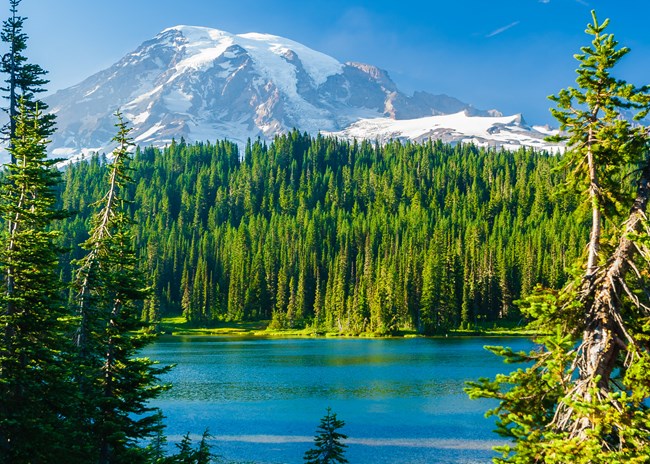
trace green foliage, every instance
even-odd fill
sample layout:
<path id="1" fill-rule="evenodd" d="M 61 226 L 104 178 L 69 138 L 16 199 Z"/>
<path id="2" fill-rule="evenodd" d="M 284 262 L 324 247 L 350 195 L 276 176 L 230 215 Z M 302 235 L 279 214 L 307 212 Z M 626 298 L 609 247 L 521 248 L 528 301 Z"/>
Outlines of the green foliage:
<path id="1" fill-rule="evenodd" d="M 514 352 L 508 348 L 500 347 L 485 347 L 496 354 L 503 357 L 506 363 L 527 363 L 529 367 L 519 369 L 507 375 L 499 375 L 493 380 L 482 378 L 475 382 L 468 382 L 466 390 L 470 398 L 491 398 L 499 400 L 499 406 L 489 411 L 487 415 L 497 417 L 497 433 L 513 440 L 516 444 L 515 448 L 509 445 L 496 448 L 503 454 L 503 459 L 495 458 L 495 463 L 522 463 L 545 462 L 538 459 L 540 448 L 536 444 L 552 437 L 552 430 L 546 429 L 554 416 L 557 403 L 563 395 L 567 386 L 566 372 L 575 356 L 573 349 L 575 341 L 572 337 L 564 335 L 558 330 L 555 334 L 542 337 L 537 341 L 541 347 L 528 353 Z"/>
<path id="2" fill-rule="evenodd" d="M 8 106 L 4 109 L 9 117 L 9 122 L 2 128 L 2 132 L 10 142 L 16 135 L 16 119 L 18 115 L 21 100 L 28 112 L 34 112 L 38 107 L 39 129 L 42 136 L 46 137 L 52 134 L 55 118 L 54 114 L 45 114 L 48 106 L 36 98 L 37 94 L 45 91 L 44 86 L 49 82 L 44 76 L 48 73 L 37 64 L 29 63 L 25 53 L 28 37 L 23 31 L 24 23 L 26 19 L 18 14 L 18 6 L 22 0 L 10 0 L 10 17 L 2 23 L 2 29 L 0 33 L 0 40 L 8 45 L 9 51 L 1 57 L 0 71 L 7 76 L 5 80 L 6 86 L 0 89 L 8 94 L 4 97 L 8 100 Z"/>
<path id="3" fill-rule="evenodd" d="M 70 317 L 60 297 L 62 286 L 58 278 L 58 261 L 61 250 L 57 244 L 61 234 L 50 229 L 51 223 L 65 216 L 56 204 L 56 188 L 61 176 L 53 167 L 53 161 L 46 159 L 46 144 L 39 127 L 39 113 L 28 112 L 22 104 L 16 122 L 16 132 L 10 150 L 15 163 L 8 164 L 0 192 L 0 211 L 4 220 L 0 241 L 0 267 L 3 277 L 0 298 L 0 422 L 0 462 L 26 462 L 41 463 L 65 460 L 64 456 L 73 456 L 76 448 L 66 449 L 66 433 L 70 431 L 66 419 L 71 413 L 70 407 L 75 401 L 74 391 L 68 382 L 70 361 L 67 334 L 70 330 Z M 34 443 L 47 443 L 47 446 L 34 446 Z"/>
<path id="4" fill-rule="evenodd" d="M 487 414 L 497 416 L 497 432 L 511 440 L 510 444 L 496 449 L 503 454 L 496 463 L 650 463 L 650 363 L 650 336 L 647 272 L 650 257 L 645 210 L 649 194 L 648 150 L 650 138 L 646 128 L 631 124 L 624 116 L 624 111 L 635 110 L 638 118 L 645 117 L 650 107 L 650 86 L 637 88 L 611 76 L 610 69 L 630 50 L 618 47 L 613 35 L 605 33 L 608 21 L 599 24 L 594 13 L 593 22 L 586 31 L 593 36 L 591 47 L 584 47 L 576 59 L 580 62 L 577 81 L 580 89 L 568 88 L 552 98 L 560 108 L 552 111 L 568 134 L 569 149 L 560 166 L 571 170 L 567 180 L 568 191 L 577 190 L 593 211 L 589 261 L 576 266 L 568 283 L 559 292 L 539 287 L 520 303 L 522 313 L 533 320 L 533 326 L 553 335 L 536 338 L 538 347 L 528 353 L 515 353 L 503 347 L 486 347 L 509 363 L 522 363 L 526 366 L 509 374 L 468 383 L 466 390 L 471 398 L 495 398 L 500 404 Z M 642 167 L 636 200 L 632 201 L 630 184 L 620 181 L 631 167 Z M 607 221 L 601 224 L 601 213 Z M 627 210 L 628 218 L 621 216 Z"/>
<path id="5" fill-rule="evenodd" d="M 337 431 L 345 425 L 344 421 L 337 419 L 336 413 L 332 413 L 328 406 L 326 414 L 321 420 L 314 439 L 314 447 L 306 452 L 304 456 L 304 462 L 310 464 L 319 464 L 348 463 L 348 461 L 344 456 L 347 445 L 341 442 L 347 438 L 347 436 Z"/>
<path id="6" fill-rule="evenodd" d="M 615 220 L 629 208 L 630 194 L 629 184 L 621 181 L 622 169 L 628 166 L 636 166 L 647 157 L 647 128 L 629 121 L 629 114 L 638 120 L 646 116 L 650 107 L 650 86 L 636 87 L 612 76 L 610 71 L 630 50 L 625 47 L 620 47 L 612 34 L 605 33 L 609 20 L 599 24 L 596 15 L 592 10 L 593 24 L 588 25 L 586 33 L 593 36 L 591 46 L 582 47 L 582 53 L 574 56 L 579 62 L 577 82 L 579 88 L 570 87 L 549 98 L 556 103 L 558 108 L 551 111 L 567 135 L 557 137 L 566 139 L 568 150 L 562 165 L 569 171 L 567 187 L 581 193 L 589 192 L 582 196 L 584 204 L 590 205 L 592 212 L 592 225 L 586 274 L 592 274 L 598 265 L 603 234 L 602 218 Z"/>
<path id="7" fill-rule="evenodd" d="M 78 227 L 70 243 L 73 248 L 84 241 L 85 256 L 74 263 L 79 267 L 75 273 L 77 320 L 62 299 L 65 285 L 61 278 L 60 265 L 62 233 L 54 228 L 55 221 L 70 217 L 68 205 L 59 202 L 61 173 L 54 166 L 57 160 L 48 160 L 46 154 L 47 136 L 53 132 L 54 115 L 42 113 L 48 107 L 36 98 L 48 81 L 44 77 L 46 73 L 40 66 L 29 63 L 25 55 L 27 36 L 23 31 L 25 18 L 18 14 L 19 0 L 10 0 L 10 17 L 2 23 L 0 39 L 8 45 L 8 52 L 1 57 L 0 70 L 5 75 L 8 122 L 1 130 L 7 139 L 11 160 L 2 174 L 0 196 L 0 270 L 2 277 L 0 288 L 0 462 L 16 464 L 78 463 L 123 464 L 160 461 L 165 442 L 161 414 L 153 414 L 148 402 L 163 390 L 156 377 L 168 369 L 155 367 L 152 361 L 137 357 L 138 351 L 152 339 L 141 330 L 142 300 L 149 294 L 135 251 L 127 202 L 121 191 L 130 180 L 127 174 L 130 144 L 129 131 L 119 115 L 114 161 L 109 168 L 109 189 L 99 204 L 101 212 L 94 214 L 89 238 L 83 221 L 73 218 Z M 209 463 L 211 456 L 205 433 L 193 460 L 182 462 Z M 148 307 L 149 319 L 158 318 L 157 303 L 153 301 Z M 157 442 L 149 448 L 142 447 L 142 440 L 153 435 Z"/>
<path id="8" fill-rule="evenodd" d="M 209 464 L 213 462 L 217 462 L 217 458 L 211 451 L 210 445 L 208 443 L 210 436 L 207 428 L 202 435 L 201 440 L 195 449 L 192 445 L 192 440 L 189 433 L 183 436 L 181 442 L 176 444 L 178 451 L 175 455 L 167 456 L 160 460 L 154 462 L 162 464 Z"/>
<path id="9" fill-rule="evenodd" d="M 75 281 L 80 324 L 76 339 L 79 364 L 79 382 L 84 403 L 81 419 L 89 425 L 89 440 L 93 445 L 90 450 L 92 459 L 102 463 L 125 463 L 146 462 L 146 451 L 137 442 L 157 432 L 160 426 L 158 417 L 147 403 L 165 388 L 157 383 L 158 376 L 170 369 L 155 366 L 151 360 L 137 357 L 139 350 L 151 341 L 151 336 L 141 331 L 140 315 L 142 308 L 139 304 L 149 293 L 141 272 L 138 268 L 133 239 L 130 232 L 131 221 L 126 214 L 127 201 L 122 193 L 130 179 L 128 175 L 129 150 L 131 143 L 127 126 L 118 112 L 117 134 L 114 140 L 119 146 L 113 153 L 113 161 L 108 167 L 108 185 L 99 206 L 99 211 L 93 216 L 90 237 L 82 246 L 88 253 L 77 262 L 78 268 Z"/>
<path id="10" fill-rule="evenodd" d="M 633 124 L 621 115 L 622 110 L 636 111 L 633 119 L 640 120 L 647 116 L 650 86 L 636 87 L 612 76 L 609 71 L 631 50 L 626 47 L 620 47 L 612 34 L 605 33 L 609 20 L 599 24 L 593 11 L 593 24 L 588 24 L 586 33 L 593 36 L 592 45 L 581 48 L 582 53 L 574 56 L 579 62 L 577 82 L 578 88 L 570 87 L 549 98 L 558 105 L 550 110 L 560 124 L 560 128 L 568 133 L 565 138 L 570 149 L 563 163 L 574 171 L 570 182 L 581 190 L 588 186 L 584 182 L 589 180 L 585 155 L 588 150 L 593 151 L 601 185 L 600 198 L 614 204 L 620 201 L 622 185 L 613 174 L 622 167 L 642 161 L 647 145 L 646 129 L 642 126 Z"/>
<path id="11" fill-rule="evenodd" d="M 406 329 L 428 334 L 443 333 L 464 323 L 467 328 L 491 327 L 494 321 L 521 319 L 512 301 L 529 292 L 536 282 L 558 287 L 566 278 L 565 269 L 581 252 L 581 244 L 588 233 L 585 222 L 574 211 L 575 200 L 570 197 L 552 202 L 553 193 L 563 181 L 556 156 L 522 149 L 514 153 L 482 149 L 470 145 L 453 147 L 440 143 L 374 145 L 368 142 L 352 143 L 294 132 L 277 138 L 272 144 L 251 143 L 241 161 L 236 146 L 227 142 L 172 145 L 163 150 L 149 147 L 136 151 L 131 173 L 135 183 L 128 187 L 135 204 L 132 230 L 149 276 L 153 276 L 156 314 L 166 316 L 184 314 L 194 326 L 208 326 L 225 321 L 272 320 L 272 327 L 297 329 L 310 325 L 320 330 L 390 334 Z M 63 205 L 82 213 L 63 227 L 67 245 L 83 238 L 89 203 L 101 195 L 98 182 L 103 160 L 95 157 L 69 167 L 64 174 Z"/>

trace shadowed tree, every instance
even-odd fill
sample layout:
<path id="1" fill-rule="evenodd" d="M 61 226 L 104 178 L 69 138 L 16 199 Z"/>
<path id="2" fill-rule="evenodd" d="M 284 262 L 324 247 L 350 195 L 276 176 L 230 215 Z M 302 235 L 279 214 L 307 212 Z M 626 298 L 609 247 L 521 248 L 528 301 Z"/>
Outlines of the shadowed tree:
<path id="1" fill-rule="evenodd" d="M 192 444 L 192 440 L 189 433 L 185 434 L 182 439 L 181 442 L 176 444 L 178 451 L 176 454 L 166 457 L 159 461 L 162 464 L 209 464 L 213 462 L 217 462 L 217 457 L 212 454 L 210 445 L 208 443 L 208 439 L 211 438 L 207 428 L 202 435 L 201 440 L 196 448 Z"/>
<path id="2" fill-rule="evenodd" d="M 66 407 L 74 403 L 73 388 L 68 381 L 71 349 L 66 332 L 70 330 L 70 318 L 61 298 L 62 286 L 58 277 L 58 261 L 61 250 L 57 244 L 61 233 L 50 229 L 53 222 L 67 215 L 58 208 L 55 189 L 60 181 L 60 173 L 53 167 L 54 161 L 46 159 L 46 143 L 39 126 L 39 112 L 29 112 L 21 102 L 16 120 L 15 136 L 9 148 L 14 162 L 7 165 L 0 194 L 0 211 L 8 229 L 4 228 L 0 241 L 0 266 L 3 276 L 0 302 L 0 462 L 23 463 L 61 462 L 64 456 L 70 457 L 73 450 L 67 450 L 65 436 L 70 412 Z"/>

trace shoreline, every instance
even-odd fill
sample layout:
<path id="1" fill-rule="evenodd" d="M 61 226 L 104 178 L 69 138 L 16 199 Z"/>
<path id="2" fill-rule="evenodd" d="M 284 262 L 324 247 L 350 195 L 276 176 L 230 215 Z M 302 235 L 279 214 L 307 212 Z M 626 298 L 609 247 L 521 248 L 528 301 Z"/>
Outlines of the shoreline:
<path id="1" fill-rule="evenodd" d="M 381 334 L 369 332 L 357 333 L 319 331 L 310 327 L 302 329 L 268 329 L 268 321 L 226 323 L 213 327 L 191 327 L 183 317 L 164 318 L 159 324 L 157 332 L 162 337 L 234 337 L 268 339 L 277 338 L 341 338 L 350 339 L 354 338 L 365 339 L 443 338 L 501 337 L 530 337 L 541 335 L 540 332 L 522 327 L 497 327 L 490 329 L 464 330 L 451 330 L 445 333 L 429 335 L 420 334 L 413 330 L 403 330 L 393 334 Z"/>

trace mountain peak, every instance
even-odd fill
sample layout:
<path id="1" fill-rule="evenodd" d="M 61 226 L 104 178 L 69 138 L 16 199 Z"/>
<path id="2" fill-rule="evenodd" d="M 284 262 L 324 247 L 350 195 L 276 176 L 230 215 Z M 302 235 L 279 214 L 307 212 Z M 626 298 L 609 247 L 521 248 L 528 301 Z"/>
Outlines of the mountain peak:
<path id="1" fill-rule="evenodd" d="M 170 32 L 179 32 L 187 35 L 188 38 L 193 37 L 209 36 L 232 35 L 228 32 L 212 28 L 202 26 L 184 25 L 177 25 L 165 29 L 158 34 L 159 36 L 166 34 Z"/>
<path id="2" fill-rule="evenodd" d="M 413 119 L 469 111 L 471 115 L 492 116 L 501 114 L 482 112 L 452 97 L 416 92 L 411 97 L 401 92 L 386 71 L 372 65 L 354 62 L 342 63 L 334 58 L 292 40 L 270 34 L 254 33 L 237 34 L 201 26 L 178 25 L 164 30 L 109 68 L 47 98 L 51 110 L 57 114 L 58 131 L 54 134 L 51 146 L 55 155 L 65 157 L 86 150 L 110 150 L 115 110 L 121 109 L 133 127 L 133 135 L 136 143 L 162 145 L 183 137 L 190 142 L 226 138 L 244 145 L 249 138 L 271 138 L 294 127 L 311 133 L 343 131 L 358 121 L 389 117 L 395 120 Z"/>

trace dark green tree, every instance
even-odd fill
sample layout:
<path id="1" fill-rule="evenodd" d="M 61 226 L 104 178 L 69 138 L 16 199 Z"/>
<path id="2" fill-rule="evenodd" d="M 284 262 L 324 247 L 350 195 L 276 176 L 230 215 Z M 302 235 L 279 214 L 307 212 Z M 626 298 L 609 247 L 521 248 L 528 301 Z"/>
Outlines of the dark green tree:
<path id="1" fill-rule="evenodd" d="M 347 439 L 347 436 L 337 431 L 345 425 L 344 421 L 337 419 L 337 414 L 332 412 L 328 406 L 326 414 L 321 420 L 316 432 L 314 440 L 314 447 L 306 452 L 304 456 L 304 462 L 310 464 L 317 464 L 348 463 L 348 460 L 344 456 L 347 445 L 341 441 Z"/>
<path id="2" fill-rule="evenodd" d="M 54 167 L 54 161 L 46 159 L 46 143 L 39 126 L 39 113 L 29 112 L 21 102 L 16 120 L 15 136 L 10 146 L 13 162 L 7 166 L 0 195 L 0 210 L 5 223 L 10 225 L 10 229 L 3 228 L 0 250 L 0 266 L 3 275 L 0 310 L 0 462 L 23 463 L 61 462 L 71 457 L 73 449 L 67 450 L 66 433 L 71 412 L 66 408 L 74 403 L 74 389 L 68 380 L 71 348 L 67 333 L 70 329 L 70 317 L 61 299 L 62 286 L 58 274 L 58 262 L 61 249 L 57 244 L 62 233 L 52 229 L 53 222 L 66 216 L 57 206 L 56 188 L 60 181 L 60 174 Z"/>
<path id="3" fill-rule="evenodd" d="M 156 366 L 152 360 L 137 357 L 138 351 L 152 340 L 152 336 L 140 331 L 143 325 L 140 321 L 141 303 L 150 292 L 139 269 L 131 231 L 132 224 L 127 212 L 126 186 L 131 180 L 128 174 L 131 142 L 127 125 L 118 112 L 117 134 L 114 139 L 118 146 L 112 155 L 112 161 L 108 166 L 108 184 L 105 195 L 99 203 L 100 210 L 94 215 L 89 239 L 82 245 L 87 254 L 78 261 L 75 282 L 78 293 L 77 301 L 80 324 L 75 339 L 78 351 L 80 387 L 86 405 L 84 418 L 90 425 L 90 438 L 94 454 L 89 461 L 107 464 L 146 462 L 147 451 L 139 445 L 139 441 L 154 434 L 160 426 L 160 420 L 147 403 L 165 388 L 157 382 L 158 376 L 169 369 Z"/>
<path id="4" fill-rule="evenodd" d="M 39 115 L 39 130 L 43 136 L 52 135 L 55 115 L 45 113 L 48 107 L 45 103 L 36 98 L 37 94 L 45 91 L 44 86 L 49 82 L 44 76 L 48 73 L 37 64 L 29 63 L 25 53 L 28 37 L 23 30 L 24 23 L 27 18 L 19 15 L 18 8 L 21 0 L 10 0 L 10 16 L 2 24 L 2 29 L 0 33 L 0 39 L 8 45 L 8 52 L 3 55 L 0 65 L 0 71 L 6 75 L 5 82 L 6 86 L 0 89 L 6 93 L 5 97 L 8 101 L 8 105 L 5 110 L 9 117 L 8 123 L 3 127 L 2 132 L 11 145 L 16 132 L 16 119 L 19 109 L 19 102 L 22 98 L 24 104 L 28 111 L 34 111 L 38 105 Z"/>
<path id="5" fill-rule="evenodd" d="M 646 212 L 650 191 L 649 135 L 647 128 L 630 123 L 624 116 L 624 111 L 635 110 L 637 118 L 644 117 L 650 108 L 650 86 L 638 88 L 612 77 L 609 70 L 630 50 L 619 47 L 612 35 L 605 33 L 608 21 L 600 24 L 592 11 L 593 21 L 586 30 L 594 39 L 576 58 L 580 62 L 577 81 L 579 89 L 568 88 L 551 99 L 559 105 L 553 112 L 568 135 L 568 150 L 564 165 L 573 169 L 567 185 L 580 188 L 592 212 L 592 226 L 586 259 L 574 274 L 574 278 L 559 292 L 539 288 L 522 304 L 522 309 L 542 331 L 551 334 L 537 340 L 544 348 L 523 354 L 499 347 L 489 348 L 509 362 L 527 362 L 531 366 L 491 380 L 483 379 L 468 385 L 470 397 L 498 398 L 500 405 L 489 413 L 496 415 L 499 433 L 514 440 L 514 445 L 501 448 L 504 457 L 495 462 L 532 463 L 613 463 L 650 462 L 650 303 L 648 293 L 647 269 L 650 264 L 649 227 Z M 629 193 L 634 189 L 625 180 L 629 164 L 638 167 L 636 197 Z"/>
<path id="6" fill-rule="evenodd" d="M 166 435 L 164 433 L 164 416 L 161 410 L 157 410 L 156 416 L 157 428 L 147 448 L 148 455 L 150 460 L 153 464 L 162 464 L 166 462 L 168 458 L 166 455 L 167 439 Z"/>
<path id="7" fill-rule="evenodd" d="M 211 451 L 211 448 L 208 442 L 210 435 L 206 428 L 197 447 L 194 447 L 189 433 L 186 433 L 183 437 L 180 443 L 175 444 L 178 450 L 176 454 L 166 457 L 159 462 L 162 464 L 208 464 L 215 462 L 216 458 Z"/>

